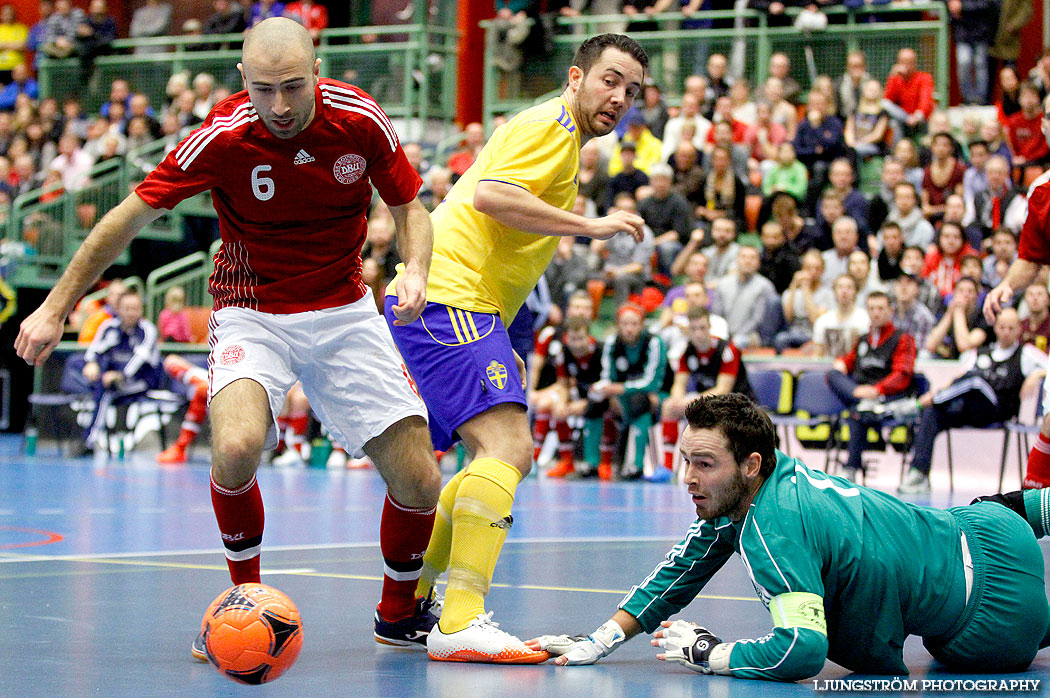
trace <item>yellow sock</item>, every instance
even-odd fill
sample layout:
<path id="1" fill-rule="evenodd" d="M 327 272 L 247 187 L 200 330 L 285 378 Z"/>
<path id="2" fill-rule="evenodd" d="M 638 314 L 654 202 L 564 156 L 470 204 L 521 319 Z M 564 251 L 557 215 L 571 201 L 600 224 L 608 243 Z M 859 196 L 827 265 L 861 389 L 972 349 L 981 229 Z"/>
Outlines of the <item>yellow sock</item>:
<path id="1" fill-rule="evenodd" d="M 484 597 L 488 592 L 494 568 L 512 521 L 510 515 L 516 487 L 521 478 L 520 471 L 508 464 L 493 458 L 481 458 L 472 462 L 459 486 L 452 512 L 452 534 L 449 563 L 449 579 L 440 624 L 441 632 L 450 633 L 464 629 L 479 613 L 484 613 Z"/>
<path id="2" fill-rule="evenodd" d="M 427 597 L 439 576 L 444 573 L 448 566 L 452 536 L 452 512 L 457 492 L 461 482 L 468 472 L 466 468 L 455 475 L 442 489 L 437 506 L 432 535 L 423 559 L 423 565 L 416 589 L 416 596 Z"/>

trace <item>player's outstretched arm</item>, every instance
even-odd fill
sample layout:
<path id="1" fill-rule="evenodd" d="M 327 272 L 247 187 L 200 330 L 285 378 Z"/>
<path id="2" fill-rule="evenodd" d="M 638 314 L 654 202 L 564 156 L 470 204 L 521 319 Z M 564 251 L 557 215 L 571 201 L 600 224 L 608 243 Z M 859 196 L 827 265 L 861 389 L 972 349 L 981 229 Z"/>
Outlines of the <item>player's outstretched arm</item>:
<path id="1" fill-rule="evenodd" d="M 985 317 L 989 323 L 994 323 L 997 315 L 1004 305 L 1011 302 L 1015 291 L 1025 288 L 1035 279 L 1041 265 L 1037 263 L 1018 258 L 1010 266 L 1002 282 L 986 294 L 983 308 Z"/>
<path id="2" fill-rule="evenodd" d="M 663 653 L 656 655 L 659 660 L 679 663 L 696 672 L 707 674 L 715 673 L 717 667 L 711 668 L 711 657 L 717 647 L 721 648 L 718 653 L 727 655 L 724 662 L 728 667 L 728 653 L 731 653 L 731 646 L 726 650 L 727 645 L 719 638 L 705 628 L 682 620 L 661 622 L 662 629 L 655 633 L 650 645 L 664 649 Z"/>
<path id="3" fill-rule="evenodd" d="M 475 209 L 509 227 L 539 235 L 566 236 L 583 236 L 595 239 L 607 239 L 622 231 L 629 234 L 639 241 L 643 239 L 644 220 L 638 215 L 622 211 L 616 211 L 602 218 L 590 219 L 550 205 L 522 187 L 495 180 L 482 180 L 477 184 L 473 201 Z"/>
<path id="4" fill-rule="evenodd" d="M 152 208 L 133 192 L 123 201 L 107 213 L 95 226 L 74 255 L 66 270 L 40 307 L 22 322 L 15 344 L 17 355 L 30 364 L 38 366 L 42 365 L 61 338 L 65 319 L 72 310 L 76 302 L 132 240 L 139 230 L 160 216 L 165 211 Z"/>
<path id="5" fill-rule="evenodd" d="M 812 677 L 821 671 L 826 661 L 829 647 L 822 597 L 804 592 L 789 592 L 775 597 L 770 607 L 774 622 L 773 631 L 761 638 L 739 642 L 724 642 L 704 627 L 681 620 L 663 621 L 650 644 L 663 650 L 656 658 L 664 661 L 679 663 L 698 673 L 728 675 L 743 678 L 783 681 L 796 681 Z"/>
<path id="6" fill-rule="evenodd" d="M 395 318 L 395 325 L 407 325 L 415 321 L 421 315 L 426 303 L 426 289 L 430 266 L 433 246 L 433 232 L 429 214 L 417 197 L 407 204 L 389 207 L 395 223 L 398 251 L 404 262 L 405 271 L 396 285 L 398 301 L 392 308 Z"/>
<path id="7" fill-rule="evenodd" d="M 611 653 L 616 648 L 641 631 L 641 627 L 633 616 L 622 610 L 618 610 L 614 616 L 588 636 L 544 635 L 525 642 L 534 651 L 546 651 L 555 657 L 555 663 L 559 665 L 590 665 Z"/>

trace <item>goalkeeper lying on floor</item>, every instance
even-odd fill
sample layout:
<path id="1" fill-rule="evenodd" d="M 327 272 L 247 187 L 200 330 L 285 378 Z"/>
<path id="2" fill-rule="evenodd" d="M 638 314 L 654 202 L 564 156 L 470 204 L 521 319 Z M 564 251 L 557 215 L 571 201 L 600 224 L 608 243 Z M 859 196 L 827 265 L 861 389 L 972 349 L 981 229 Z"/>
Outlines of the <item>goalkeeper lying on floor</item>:
<path id="1" fill-rule="evenodd" d="M 859 673 L 907 675 L 902 650 L 907 635 L 920 635 L 929 652 L 952 671 L 1012 672 L 1026 670 L 1039 649 L 1049 644 L 1050 611 L 1045 592 L 1043 554 L 1036 540 L 1050 529 L 1050 490 L 1033 490 L 977 499 L 973 504 L 944 510 L 917 506 L 811 469 L 775 450 L 776 432 L 763 411 L 744 396 L 733 394 L 697 399 L 685 411 L 689 424 L 680 441 L 687 484 L 699 517 L 686 536 L 646 578 L 629 592 L 612 618 L 587 637 L 546 635 L 530 641 L 532 648 L 548 650 L 561 665 L 593 664 L 637 633 L 656 631 L 652 644 L 663 649 L 659 659 L 681 663 L 698 672 L 794 682 L 820 673 L 827 659 Z M 706 629 L 681 620 L 666 620 L 690 603 L 734 552 L 739 552 L 755 588 L 772 615 L 774 630 L 763 638 L 723 641 Z"/>

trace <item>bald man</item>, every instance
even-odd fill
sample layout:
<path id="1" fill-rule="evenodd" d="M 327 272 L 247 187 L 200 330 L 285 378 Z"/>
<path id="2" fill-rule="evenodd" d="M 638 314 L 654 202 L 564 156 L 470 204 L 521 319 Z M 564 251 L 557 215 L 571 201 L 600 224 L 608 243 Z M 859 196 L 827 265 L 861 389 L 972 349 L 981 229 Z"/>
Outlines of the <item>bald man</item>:
<path id="1" fill-rule="evenodd" d="M 246 35 L 239 68 L 246 89 L 217 104 L 203 125 L 180 143 L 137 189 L 97 223 L 42 306 L 23 322 L 15 347 L 22 359 L 40 366 L 61 337 L 63 321 L 77 300 L 143 227 L 186 198 L 209 189 L 219 217 L 222 240 L 209 286 L 214 302 L 210 333 L 209 390 L 213 435 L 211 494 L 233 584 L 257 582 L 265 511 L 255 475 L 263 449 L 277 444 L 275 420 L 288 390 L 298 379 L 321 421 L 347 450 L 367 452 L 388 485 L 380 532 L 385 574 L 381 601 L 375 615 L 375 638 L 382 644 L 423 648 L 435 618 L 430 600 L 415 598 L 415 588 L 430 535 L 440 484 L 422 402 L 408 376 L 368 288 L 361 281 L 361 252 L 373 184 L 392 212 L 406 272 L 398 280 L 393 311 L 398 322 L 412 323 L 423 310 L 433 236 L 427 212 L 416 196 L 422 182 L 409 163 L 385 113 L 370 96 L 354 86 L 319 77 L 319 65 L 309 33 L 292 19 L 265 19 Z M 193 643 L 193 656 L 204 661 L 208 655 L 205 636 Z"/>
<path id="2" fill-rule="evenodd" d="M 892 68 L 886 83 L 883 104 L 894 125 L 894 138 L 898 140 L 903 137 L 925 132 L 926 123 L 933 111 L 934 105 L 933 97 L 934 87 L 932 75 L 926 72 L 918 70 L 918 57 L 914 49 L 902 48 L 898 53 L 896 64 Z"/>

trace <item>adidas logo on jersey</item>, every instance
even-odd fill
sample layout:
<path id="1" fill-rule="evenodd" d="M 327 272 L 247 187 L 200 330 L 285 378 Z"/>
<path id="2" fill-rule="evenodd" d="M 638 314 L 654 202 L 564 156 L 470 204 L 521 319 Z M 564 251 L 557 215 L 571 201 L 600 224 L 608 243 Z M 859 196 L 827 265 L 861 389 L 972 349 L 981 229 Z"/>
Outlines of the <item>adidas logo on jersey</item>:
<path id="1" fill-rule="evenodd" d="M 315 161 L 315 158 L 307 153 L 304 149 L 300 149 L 293 161 L 293 164 L 297 165 L 309 163 Z"/>

